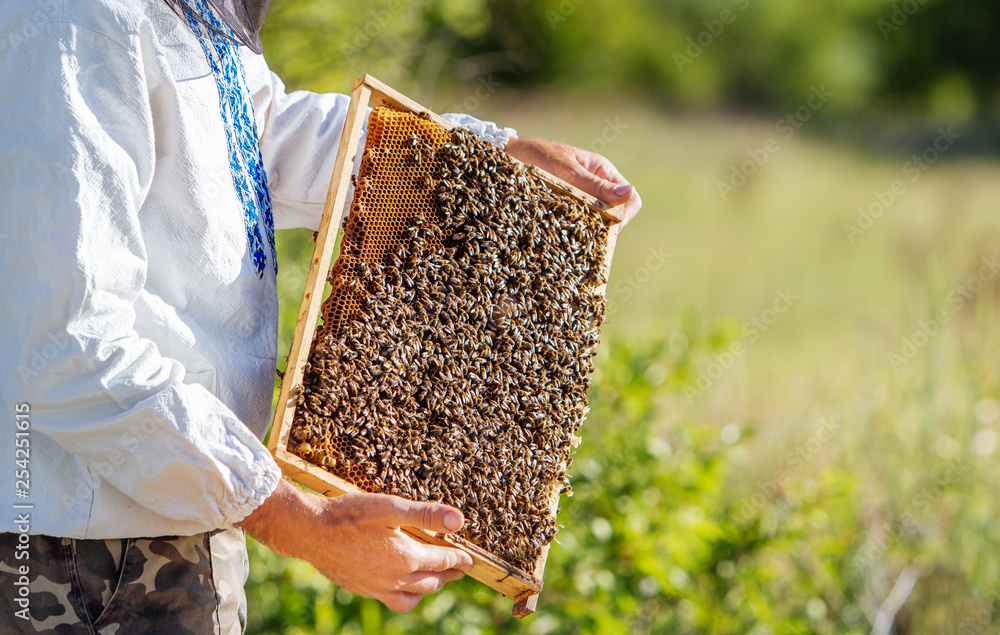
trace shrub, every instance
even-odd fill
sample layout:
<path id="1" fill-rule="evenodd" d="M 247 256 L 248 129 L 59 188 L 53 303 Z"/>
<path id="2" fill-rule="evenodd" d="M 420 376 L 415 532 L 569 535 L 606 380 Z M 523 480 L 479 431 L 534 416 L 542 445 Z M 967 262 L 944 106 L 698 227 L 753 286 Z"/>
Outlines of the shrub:
<path id="1" fill-rule="evenodd" d="M 592 391 L 592 408 L 572 470 L 575 495 L 563 498 L 558 542 L 550 551 L 539 613 L 519 623 L 510 617 L 511 602 L 469 578 L 425 599 L 411 615 L 396 615 L 376 602 L 337 589 L 304 563 L 284 560 L 250 540 L 251 578 L 248 587 L 252 633 L 276 632 L 499 633 L 521 630 L 530 633 L 841 633 L 860 632 L 861 613 L 841 590 L 857 586 L 850 564 L 860 529 L 851 511 L 856 485 L 848 475 L 831 468 L 815 478 L 790 482 L 760 509 L 737 523 L 735 504 L 727 494 L 727 480 L 739 476 L 731 456 L 734 446 L 721 443 L 717 426 L 669 420 L 663 414 L 662 398 L 687 386 L 693 357 L 727 346 L 728 338 L 718 333 L 702 335 L 686 333 L 673 348 L 667 342 L 609 343 L 599 355 Z"/>

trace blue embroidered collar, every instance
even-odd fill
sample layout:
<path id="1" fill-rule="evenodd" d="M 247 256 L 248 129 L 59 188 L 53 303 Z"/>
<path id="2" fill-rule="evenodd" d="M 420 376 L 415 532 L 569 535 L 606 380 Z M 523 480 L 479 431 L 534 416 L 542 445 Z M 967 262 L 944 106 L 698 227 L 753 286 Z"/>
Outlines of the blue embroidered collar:
<path id="1" fill-rule="evenodd" d="M 263 279 L 267 259 L 261 234 L 262 223 L 268 243 L 275 273 L 277 265 L 271 197 L 264 168 L 253 110 L 252 98 L 248 88 L 244 69 L 239 56 L 239 46 L 217 32 L 229 28 L 216 18 L 204 0 L 196 0 L 199 10 L 214 21 L 211 30 L 196 19 L 189 9 L 187 19 L 200 41 L 216 80 L 219 92 L 230 157 L 230 166 L 235 187 L 243 205 L 249 254 L 258 278 Z"/>

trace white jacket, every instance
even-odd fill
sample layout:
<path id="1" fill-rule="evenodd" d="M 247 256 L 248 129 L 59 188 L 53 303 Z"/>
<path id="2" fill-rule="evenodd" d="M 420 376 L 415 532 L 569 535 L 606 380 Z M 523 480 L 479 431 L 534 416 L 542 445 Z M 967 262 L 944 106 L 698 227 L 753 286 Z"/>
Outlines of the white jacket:
<path id="1" fill-rule="evenodd" d="M 220 89 L 196 31 L 159 0 L 4 0 L 0 5 L 0 414 L 11 423 L 0 434 L 0 506 L 30 515 L 30 533 L 79 538 L 109 538 L 192 534 L 239 522 L 275 489 L 281 474 L 261 442 L 269 424 L 276 359 L 277 317 L 276 276 L 262 217 L 258 219 L 265 263 L 260 274 L 248 251 L 246 209 L 236 189 Z M 318 227 L 349 100 L 345 95 L 289 94 L 261 58 L 242 48 L 237 55 L 244 68 L 277 228 Z M 501 146 L 515 133 L 466 117 L 457 120 Z M 18 420 L 29 434 L 16 436 Z"/>

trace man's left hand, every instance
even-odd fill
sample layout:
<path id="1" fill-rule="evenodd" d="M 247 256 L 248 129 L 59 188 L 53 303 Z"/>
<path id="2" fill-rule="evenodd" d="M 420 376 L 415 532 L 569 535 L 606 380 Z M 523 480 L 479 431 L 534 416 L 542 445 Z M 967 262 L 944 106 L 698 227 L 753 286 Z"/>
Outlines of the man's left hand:
<path id="1" fill-rule="evenodd" d="M 510 141 L 505 148 L 508 154 L 521 161 L 541 168 L 602 201 L 612 206 L 623 205 L 623 227 L 637 214 L 643 204 L 636 190 L 609 160 L 601 155 L 565 144 L 535 138 L 517 138 Z"/>

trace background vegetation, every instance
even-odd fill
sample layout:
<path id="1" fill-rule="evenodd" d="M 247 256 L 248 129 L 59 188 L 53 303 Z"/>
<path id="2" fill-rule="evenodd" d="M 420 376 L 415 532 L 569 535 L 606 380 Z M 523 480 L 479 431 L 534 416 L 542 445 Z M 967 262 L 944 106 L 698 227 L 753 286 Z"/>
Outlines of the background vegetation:
<path id="1" fill-rule="evenodd" d="M 453 584 L 404 617 L 336 588 L 303 563 L 284 560 L 251 543 L 250 633 L 870 633 L 895 594 L 903 601 L 891 632 L 918 634 L 998 632 L 1000 522 L 995 511 L 1000 419 L 997 318 L 1000 170 L 996 157 L 998 5 L 972 0 L 833 0 L 820 4 L 718 0 L 653 2 L 428 0 L 339 3 L 332 0 L 274 0 L 264 39 L 268 60 L 291 87 L 346 92 L 356 77 L 369 71 L 440 112 L 461 110 L 517 128 L 523 134 L 557 139 L 604 152 L 638 185 L 645 210 L 620 238 L 609 288 L 610 306 L 583 444 L 573 467 L 575 496 L 562 502 L 560 542 L 551 552 L 539 614 L 520 622 L 509 619 L 510 604 L 470 579 Z M 287 351 L 312 243 L 306 230 L 280 233 L 282 344 Z M 818 108 L 808 104 L 814 89 L 831 94 Z"/>
<path id="2" fill-rule="evenodd" d="M 684 108 L 718 107 L 763 110 L 798 106 L 809 85 L 822 82 L 839 95 L 833 111 L 856 113 L 874 109 L 920 111 L 953 117 L 995 114 L 1000 105 L 995 61 L 1000 53 L 1000 6 L 987 0 L 829 0 L 821 5 L 754 0 L 365 0 L 346 4 L 332 0 L 273 0 L 265 30 L 268 59 L 292 85 L 322 90 L 345 90 L 356 77 L 368 71 L 402 89 L 427 96 L 437 89 L 490 74 L 510 88 L 557 88 L 575 93 L 621 91 Z"/>

